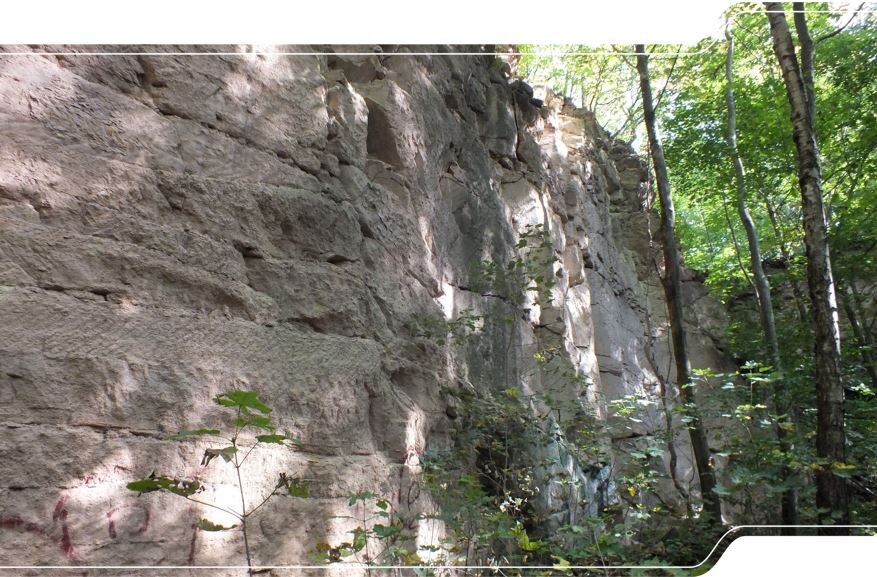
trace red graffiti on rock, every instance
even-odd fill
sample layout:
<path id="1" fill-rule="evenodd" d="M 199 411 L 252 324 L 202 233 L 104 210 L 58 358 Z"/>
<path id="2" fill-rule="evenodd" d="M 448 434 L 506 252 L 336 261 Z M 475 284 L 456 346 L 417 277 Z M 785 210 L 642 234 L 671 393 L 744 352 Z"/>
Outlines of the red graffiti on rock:
<path id="1" fill-rule="evenodd" d="M 68 512 L 65 506 L 67 496 L 61 496 L 56 503 L 52 516 L 51 526 L 47 527 L 36 522 L 26 520 L 17 516 L 0 518 L 0 530 L 12 530 L 37 535 L 51 542 L 57 541 L 59 549 L 68 559 L 73 560 L 77 558 L 73 545 L 67 520 Z M 60 524 L 61 535 L 57 539 L 51 535 L 57 524 Z"/>

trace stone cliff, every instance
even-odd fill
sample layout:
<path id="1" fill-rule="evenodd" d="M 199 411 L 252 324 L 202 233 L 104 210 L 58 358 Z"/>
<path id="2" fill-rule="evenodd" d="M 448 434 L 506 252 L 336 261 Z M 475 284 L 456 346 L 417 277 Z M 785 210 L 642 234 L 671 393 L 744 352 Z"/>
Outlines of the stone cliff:
<path id="1" fill-rule="evenodd" d="M 512 387 L 534 396 L 553 391 L 588 407 L 607 423 L 614 399 L 660 399 L 659 374 L 670 367 L 655 229 L 647 168 L 627 144 L 610 141 L 591 114 L 509 79 L 493 56 L 412 55 L 400 47 L 368 55 L 254 54 L 241 47 L 222 48 L 222 55 L 189 55 L 163 46 L 161 55 L 104 55 L 101 49 L 74 48 L 87 54 L 45 54 L 50 50 L 8 46 L 0 57 L 0 446 L 0 564 L 201 565 L 242 563 L 240 534 L 200 532 L 194 522 L 210 513 L 171 495 L 134 496 L 124 485 L 153 471 L 205 480 L 211 500 L 233 499 L 232 478 L 221 466 L 200 467 L 203 443 L 164 441 L 167 433 L 219 422 L 213 396 L 235 388 L 255 389 L 274 408 L 275 421 L 302 441 L 295 450 L 277 447 L 255 453 L 243 480 L 254 494 L 272 490 L 278 469 L 307 481 L 310 497 L 274 501 L 251 528 L 257 564 L 305 563 L 316 542 L 346 538 L 347 495 L 365 490 L 386 496 L 401 511 L 425 506 L 416 475 L 423 450 L 446 443 L 456 426 L 454 389 L 498 391 Z M 519 254 L 518 239 L 533 231 L 547 231 L 553 263 L 546 264 L 549 297 L 519 303 L 479 281 L 486 263 L 508 263 Z M 559 467 L 587 480 L 588 506 L 562 498 L 547 473 L 544 508 L 554 516 L 617 500 L 612 481 L 625 462 L 571 463 L 558 447 L 547 447 Z M 685 283 L 695 366 L 727 368 L 716 342 L 722 331 L 722 309 L 692 278 Z M 666 429 L 666 413 L 657 402 L 644 403 L 637 420 L 602 439 L 607 446 L 635 447 L 639 436 Z M 445 344 L 423 334 L 423 319 L 450 323 L 468 315 L 479 320 L 470 337 Z M 697 490 L 684 429 L 672 415 L 678 461 L 674 473 L 686 490 Z M 546 366 L 533 358 L 539 352 L 552 351 Z M 668 480 L 666 499 L 679 499 Z"/>

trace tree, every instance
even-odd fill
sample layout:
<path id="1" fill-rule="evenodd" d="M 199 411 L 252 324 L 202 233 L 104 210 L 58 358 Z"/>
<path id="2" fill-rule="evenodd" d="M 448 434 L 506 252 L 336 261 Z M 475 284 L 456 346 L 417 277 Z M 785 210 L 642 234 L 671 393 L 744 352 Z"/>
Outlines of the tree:
<path id="1" fill-rule="evenodd" d="M 813 317 L 816 386 L 817 390 L 817 456 L 824 460 L 816 475 L 816 501 L 821 523 L 827 523 L 831 517 L 844 525 L 849 523 L 848 491 L 845 479 L 833 473 L 832 464 L 845 462 L 844 393 L 841 378 L 839 317 L 828 243 L 827 224 L 823 201 L 821 165 L 814 127 L 814 106 L 812 88 L 812 46 L 804 14 L 796 19 L 796 26 L 802 46 L 802 64 L 798 61 L 782 3 L 771 2 L 765 5 L 772 35 L 774 52 L 782 72 L 790 108 L 796 154 L 798 179 L 801 196 L 805 247 L 807 258 L 807 279 Z"/>
<path id="2" fill-rule="evenodd" d="M 734 41 L 729 22 L 725 31 L 725 36 L 728 43 L 725 66 L 726 86 L 726 104 L 728 112 L 728 124 L 727 143 L 732 156 L 736 186 L 736 197 L 738 214 L 746 232 L 751 268 L 758 301 L 762 331 L 768 348 L 774 374 L 781 374 L 782 364 L 775 323 L 770 285 L 762 264 L 762 255 L 756 227 L 746 205 L 746 188 L 744 167 L 737 144 L 736 110 L 733 85 L 733 67 Z M 784 525 L 798 525 L 797 502 L 797 495 L 794 488 L 788 486 L 782 493 L 781 517 Z M 780 383 L 773 382 L 775 412 L 781 414 L 786 411 L 778 390 Z M 776 430 L 782 452 L 789 452 L 785 429 L 781 426 L 777 426 Z M 789 477 L 789 471 L 784 471 L 784 477 Z"/>
<path id="3" fill-rule="evenodd" d="M 648 55 L 643 44 L 635 46 L 645 122 L 660 201 L 665 267 L 665 274 L 662 280 L 668 309 L 677 381 L 689 422 L 688 426 L 699 479 L 704 509 L 711 523 L 721 524 L 721 504 L 715 491 L 716 481 L 710 458 L 709 446 L 703 424 L 698 413 L 691 377 L 691 370 L 685 334 L 681 284 L 681 260 L 675 230 L 675 216 L 666 164 L 656 129 L 656 122 L 648 66 Z"/>
<path id="4" fill-rule="evenodd" d="M 224 526 L 203 518 L 198 521 L 197 528 L 204 531 L 224 531 L 241 528 L 249 576 L 256 574 L 253 562 L 247 524 L 248 520 L 274 496 L 307 497 L 309 493 L 308 488 L 300 479 L 291 477 L 284 473 L 279 473 L 278 480 L 271 491 L 264 496 L 256 506 L 247 507 L 244 484 L 242 480 L 241 467 L 256 447 L 266 444 L 284 445 L 288 442 L 297 443 L 296 439 L 278 433 L 269 415 L 273 410 L 260 400 L 257 391 L 237 390 L 223 393 L 214 397 L 215 404 L 235 410 L 235 416 L 230 421 L 230 429 L 225 433 L 219 429 L 203 428 L 181 431 L 169 437 L 169 441 L 205 437 L 226 446 L 206 448 L 200 465 L 206 467 L 214 460 L 230 463 L 235 471 L 241 508 L 237 510 L 230 506 L 223 506 L 193 497 L 205 490 L 198 479 L 181 479 L 165 476 L 156 476 L 154 471 L 148 477 L 127 483 L 127 489 L 141 494 L 164 491 L 181 497 L 191 502 L 218 510 L 238 521 L 239 525 Z M 261 431 L 262 434 L 254 434 L 248 446 L 243 441 L 243 435 Z M 248 449 L 242 455 L 242 449 Z"/>

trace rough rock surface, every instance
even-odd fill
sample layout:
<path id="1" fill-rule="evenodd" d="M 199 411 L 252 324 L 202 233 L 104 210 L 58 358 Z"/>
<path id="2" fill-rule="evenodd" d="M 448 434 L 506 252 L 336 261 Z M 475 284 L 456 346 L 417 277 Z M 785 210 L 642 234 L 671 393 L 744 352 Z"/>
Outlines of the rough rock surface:
<path id="1" fill-rule="evenodd" d="M 417 455 L 449 435 L 447 388 L 466 386 L 543 392 L 558 384 L 533 361 L 533 353 L 553 346 L 562 352 L 557 361 L 587 377 L 587 384 L 564 391 L 571 398 L 583 397 L 602 419 L 611 413 L 608 402 L 632 393 L 657 398 L 655 371 L 670 366 L 656 246 L 650 241 L 649 185 L 645 166 L 626 144 L 611 141 L 586 110 L 562 115 L 558 99 L 537 93 L 547 103 L 537 108 L 531 88 L 508 80 L 491 56 L 413 56 L 396 47 L 371 56 L 255 55 L 240 47 L 221 48 L 234 54 L 194 57 L 166 47 L 154 56 L 55 55 L 9 46 L 0 57 L 0 497 L 0 565 L 242 564 L 240 534 L 200 532 L 193 524 L 201 517 L 228 521 L 170 495 L 134 496 L 124 484 L 152 472 L 204 478 L 217 500 L 237 499 L 227 467 L 199 467 L 203 443 L 162 441 L 168 432 L 220 422 L 212 396 L 236 387 L 257 389 L 274 408 L 277 422 L 303 441 L 295 451 L 275 447 L 256 453 L 243 472 L 251 497 L 271 490 L 279 470 L 307 480 L 311 497 L 277 500 L 251 527 L 257 564 L 301 564 L 317 542 L 349 538 L 347 495 L 364 489 L 386 496 L 400 509 L 417 509 Z M 511 325 L 490 325 L 462 346 L 441 347 L 416 335 L 419 318 L 454 318 L 464 312 L 517 311 L 490 291 L 474 290 L 473 261 L 508 262 L 520 234 L 536 223 L 549 231 L 557 259 L 552 305 L 533 305 Z M 723 314 L 699 283 L 685 282 L 694 365 L 722 369 L 727 363 L 715 343 Z M 695 487 L 686 436 L 677 434 L 680 479 Z M 611 499 L 610 467 L 592 474 L 590 490 Z M 664 415 L 655 408 L 642 412 L 641 432 L 662 431 Z M 621 431 L 606 443 L 635 444 L 630 432 Z M 547 506 L 563 514 L 562 499 Z"/>

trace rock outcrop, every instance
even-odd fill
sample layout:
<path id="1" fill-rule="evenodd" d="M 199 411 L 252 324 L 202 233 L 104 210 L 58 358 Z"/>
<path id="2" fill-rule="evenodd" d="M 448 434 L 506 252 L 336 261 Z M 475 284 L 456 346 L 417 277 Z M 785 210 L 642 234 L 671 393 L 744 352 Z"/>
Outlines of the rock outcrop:
<path id="1" fill-rule="evenodd" d="M 302 440 L 295 450 L 272 446 L 255 454 L 242 472 L 252 496 L 272 490 L 279 470 L 307 481 L 310 497 L 276 500 L 251 526 L 255 563 L 302 564 L 317 542 L 349 538 L 347 495 L 366 490 L 388 497 L 402 511 L 420 507 L 416 472 L 424 448 L 448 439 L 455 387 L 542 393 L 562 385 L 566 398 L 583 400 L 604 421 L 612 412 L 610 401 L 630 395 L 659 399 L 657 374 L 670 364 L 647 168 L 627 144 L 611 141 L 587 110 L 561 112 L 559 99 L 508 79 L 493 56 L 412 55 L 404 48 L 386 48 L 368 56 L 251 54 L 243 47 L 225 47 L 221 55 L 190 55 L 164 47 L 159 55 L 100 55 L 105 49 L 73 48 L 88 54 L 56 55 L 47 50 L 8 46 L 0 58 L 0 458 L 0 565 L 202 565 L 243 563 L 240 534 L 198 531 L 198 518 L 228 521 L 171 495 L 134 496 L 124 484 L 152 472 L 203 479 L 210 487 L 205 499 L 234 500 L 233 478 L 222 466 L 200 467 L 204 444 L 163 440 L 169 432 L 221 422 L 211 397 L 234 388 L 256 389 L 272 407 L 278 425 Z M 478 284 L 473 263 L 509 263 L 520 236 L 536 227 L 549 233 L 554 257 L 552 299 L 516 305 Z M 685 282 L 695 365 L 720 369 L 728 364 L 715 342 L 722 331 L 722 311 L 698 281 Z M 422 319 L 451 320 L 469 314 L 517 315 L 511 323 L 487 323 L 468 341 L 441 346 L 416 329 Z M 546 451 L 589 481 L 590 497 L 614 498 L 610 479 L 625 463 L 571 464 L 557 447 Z M 642 408 L 638 424 L 605 438 L 607 445 L 635 446 L 638 437 L 667 427 L 658 402 Z M 678 479 L 696 491 L 684 427 L 676 435 Z M 570 386 L 532 359 L 535 351 L 555 350 L 553 362 L 583 377 Z M 550 492 L 545 506 L 555 515 L 573 514 L 574 506 Z"/>

